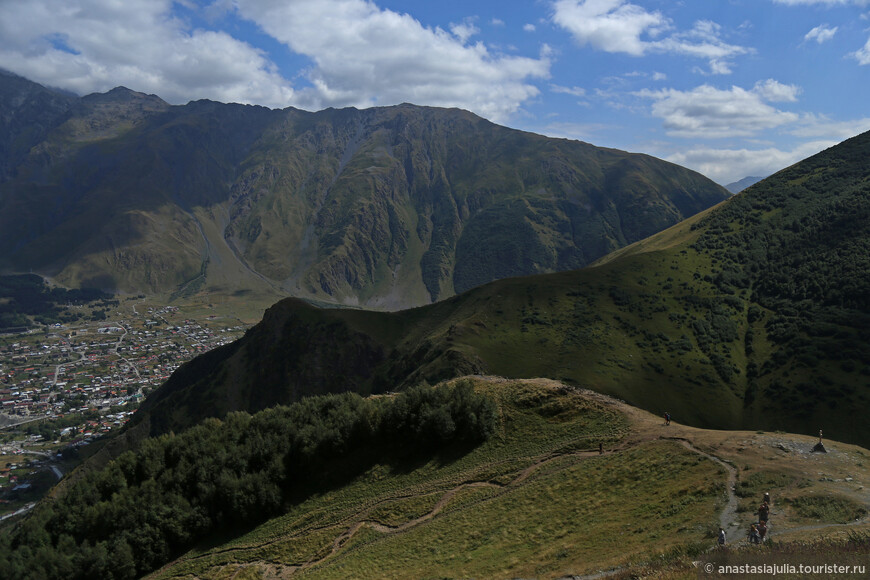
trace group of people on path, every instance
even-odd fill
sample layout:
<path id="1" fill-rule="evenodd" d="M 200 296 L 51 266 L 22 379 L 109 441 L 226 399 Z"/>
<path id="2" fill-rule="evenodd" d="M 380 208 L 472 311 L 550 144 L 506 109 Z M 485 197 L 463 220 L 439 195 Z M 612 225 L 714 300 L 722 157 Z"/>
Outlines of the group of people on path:
<path id="1" fill-rule="evenodd" d="M 758 522 L 753 524 L 750 526 L 749 537 L 750 542 L 756 544 L 764 542 L 767 534 L 770 509 L 770 497 L 769 493 L 765 493 L 762 502 L 757 511 L 758 517 Z"/>
<path id="2" fill-rule="evenodd" d="M 765 541 L 767 535 L 768 529 L 770 510 L 770 495 L 767 491 L 763 497 L 762 502 L 757 511 L 758 521 L 751 524 L 748 537 L 751 544 L 759 544 Z M 720 526 L 718 536 L 718 545 L 724 547 L 726 543 L 726 534 L 724 529 Z"/>

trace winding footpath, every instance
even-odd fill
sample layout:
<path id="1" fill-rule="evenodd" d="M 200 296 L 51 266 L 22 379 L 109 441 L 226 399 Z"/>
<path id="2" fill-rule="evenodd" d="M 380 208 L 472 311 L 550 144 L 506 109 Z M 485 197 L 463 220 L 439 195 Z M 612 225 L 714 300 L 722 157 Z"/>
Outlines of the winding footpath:
<path id="1" fill-rule="evenodd" d="M 367 529 L 382 535 L 401 534 L 435 518 L 500 496 L 526 483 L 551 462 L 573 458 L 580 461 L 601 456 L 598 449 L 575 451 L 552 451 L 525 458 L 529 463 L 511 476 L 509 481 L 474 480 L 442 482 L 447 489 L 382 497 L 335 521 L 302 529 L 257 545 L 239 546 L 195 556 L 189 560 L 231 552 L 243 552 L 259 549 L 317 532 L 334 529 L 336 535 L 325 541 L 320 550 L 305 561 L 290 565 L 256 559 L 246 563 L 230 562 L 218 567 L 227 578 L 235 578 L 248 568 L 255 567 L 267 578 L 286 578 L 321 566 L 372 540 L 364 539 L 362 544 L 350 545 L 359 532 Z M 653 441 L 671 441 L 691 452 L 722 467 L 726 475 L 722 506 L 717 519 L 729 538 L 729 544 L 746 543 L 738 512 L 738 468 L 730 461 L 730 457 L 742 457 L 741 462 L 748 461 L 742 453 L 747 445 L 765 449 L 773 448 L 768 442 L 754 438 L 756 434 L 744 432 L 705 431 L 677 424 L 665 425 L 660 418 L 598 393 L 582 391 L 583 395 L 601 402 L 625 415 L 631 425 L 631 431 L 619 443 L 605 450 L 604 455 L 618 454 Z M 378 508 L 397 501 L 430 494 L 438 498 L 426 512 L 396 525 L 389 525 L 377 520 L 373 515 Z M 785 529 L 779 533 L 787 533 L 848 526 L 870 522 L 869 515 L 858 521 L 837 525 L 823 523 Z M 489 489 L 493 492 L 475 500 L 471 504 L 457 505 L 454 501 L 461 492 L 476 489 Z M 573 580 L 606 578 L 623 572 L 619 567 L 583 576 L 573 576 Z M 766 451 L 756 451 L 756 461 L 767 461 Z"/>
<path id="2" fill-rule="evenodd" d="M 738 500 L 735 492 L 737 483 L 737 472 L 736 468 L 719 458 L 696 448 L 689 440 L 680 438 L 674 438 L 678 441 L 687 449 L 721 465 L 728 473 L 728 478 L 726 484 L 726 504 L 721 513 L 719 521 L 722 528 L 727 530 L 731 527 L 738 527 L 737 514 Z"/>

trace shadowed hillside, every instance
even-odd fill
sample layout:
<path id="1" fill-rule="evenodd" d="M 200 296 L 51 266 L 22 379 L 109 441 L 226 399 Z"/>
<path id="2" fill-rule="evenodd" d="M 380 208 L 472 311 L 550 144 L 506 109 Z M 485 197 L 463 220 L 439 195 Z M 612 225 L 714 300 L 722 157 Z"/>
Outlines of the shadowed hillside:
<path id="1" fill-rule="evenodd" d="M 834 438 L 870 444 L 862 419 L 870 409 L 870 317 L 868 313 L 870 194 L 868 189 L 870 134 L 861 135 L 777 174 L 713 210 L 627 248 L 597 266 L 576 271 L 498 281 L 433 305 L 391 314 L 342 310 L 320 310 L 291 299 L 271 307 L 262 322 L 237 343 L 189 363 L 148 399 L 135 419 L 139 430 L 157 433 L 193 424 L 203 417 L 241 408 L 253 410 L 325 391 L 374 392 L 471 373 L 492 373 L 512 377 L 552 377 L 612 395 L 654 412 L 669 411 L 682 422 L 706 427 L 780 429 L 814 434 L 821 427 Z"/>
<path id="2" fill-rule="evenodd" d="M 45 274 L 66 285 L 183 296 L 205 291 L 221 294 L 249 290 L 389 309 L 426 304 L 499 278 L 580 268 L 612 250 L 651 235 L 728 197 L 727 191 L 697 173 L 654 158 L 503 128 L 465 111 L 403 105 L 385 108 L 328 110 L 316 113 L 201 101 L 171 107 L 157 97 L 119 88 L 79 99 L 58 95 L 17 77 L 14 87 L 0 94 L 0 112 L 18 103 L 12 137 L 29 118 L 35 128 L 19 138 L 0 177 L 0 268 Z"/>

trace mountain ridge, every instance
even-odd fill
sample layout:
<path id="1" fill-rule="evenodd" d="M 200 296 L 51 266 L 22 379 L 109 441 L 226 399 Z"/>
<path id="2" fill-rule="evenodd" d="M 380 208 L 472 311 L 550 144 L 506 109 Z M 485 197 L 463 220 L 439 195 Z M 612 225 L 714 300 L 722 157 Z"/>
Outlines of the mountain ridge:
<path id="1" fill-rule="evenodd" d="M 121 291 L 190 295 L 203 291 L 218 294 L 252 290 L 274 297 L 291 295 L 346 304 L 393 309 L 432 302 L 497 278 L 578 268 L 611 250 L 654 233 L 727 197 L 725 190 L 696 173 L 655 158 L 507 129 L 463 110 L 405 105 L 367 109 L 329 109 L 315 113 L 203 101 L 172 107 L 156 97 L 121 88 L 80 98 L 64 112 L 0 183 L 0 267 L 7 270 L 38 271 L 67 286 L 92 286 Z"/>
<path id="2" fill-rule="evenodd" d="M 194 382 L 173 378 L 151 396 L 132 423 L 152 435 L 198 421 L 205 398 L 216 416 L 233 409 L 232 400 L 263 401 L 293 401 L 324 388 L 370 393 L 468 374 L 486 373 L 518 378 L 545 376 L 608 394 L 655 413 L 667 410 L 690 425 L 715 428 L 756 428 L 816 432 L 820 426 L 841 440 L 867 444 L 867 434 L 853 412 L 844 416 L 843 409 L 870 409 L 870 345 L 866 274 L 870 243 L 870 203 L 864 159 L 870 148 L 869 132 L 782 171 L 722 204 L 581 270 L 499 280 L 428 306 L 392 313 L 337 310 L 322 311 L 290 298 L 270 308 L 261 325 L 250 330 L 230 356 L 214 355 L 212 372 L 198 372 Z M 228 385 L 242 397 L 225 395 Z M 245 369 L 270 369 L 246 375 Z"/>

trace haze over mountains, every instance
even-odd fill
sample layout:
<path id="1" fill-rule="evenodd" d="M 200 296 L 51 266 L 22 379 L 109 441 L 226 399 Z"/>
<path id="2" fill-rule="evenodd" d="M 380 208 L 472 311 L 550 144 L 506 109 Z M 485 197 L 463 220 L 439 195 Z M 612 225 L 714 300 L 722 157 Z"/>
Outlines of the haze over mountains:
<path id="1" fill-rule="evenodd" d="M 765 178 L 760 176 L 747 176 L 737 181 L 724 185 L 726 189 L 733 194 L 738 193 L 760 181 Z"/>
<path id="2" fill-rule="evenodd" d="M 68 286 L 90 286 L 131 293 L 191 294 L 204 289 L 226 294 L 254 290 L 392 309 L 429 303 L 499 278 L 580 268 L 612 250 L 646 237 L 727 198 L 727 191 L 697 173 L 654 158 L 499 127 L 466 111 L 403 105 L 385 108 L 329 110 L 313 113 L 201 101 L 171 107 L 157 97 L 121 88 L 80 98 L 53 91 L 16 76 L 4 75 L 0 104 L 4 134 L 0 174 L 0 268 L 43 273 Z"/>

